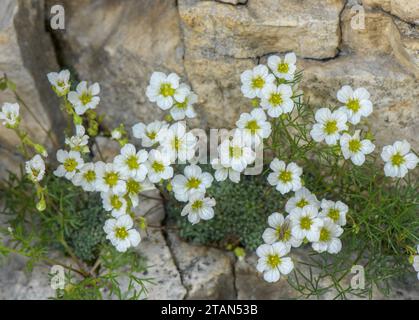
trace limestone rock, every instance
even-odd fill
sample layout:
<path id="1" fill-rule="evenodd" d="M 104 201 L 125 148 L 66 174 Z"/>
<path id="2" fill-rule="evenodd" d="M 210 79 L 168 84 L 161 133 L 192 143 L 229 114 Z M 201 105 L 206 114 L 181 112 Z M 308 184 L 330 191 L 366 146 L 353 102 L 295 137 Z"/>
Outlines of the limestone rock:
<path id="1" fill-rule="evenodd" d="M 236 5 L 241 4 L 246 4 L 248 0 L 214 0 L 216 1 L 220 1 L 218 2 L 224 3 Z"/>
<path id="2" fill-rule="evenodd" d="M 411 73 L 415 74 L 419 79 L 419 64 L 417 63 L 418 55 L 417 49 L 419 46 L 419 27 L 412 26 L 381 11 L 377 11 L 365 10 L 364 15 L 365 18 L 363 28 L 360 26 L 353 25 L 353 21 L 358 13 L 346 7 L 342 15 L 342 40 L 343 38 L 342 50 L 347 52 L 365 55 L 377 55 L 375 56 L 385 55 L 392 56 Z"/>
<path id="3" fill-rule="evenodd" d="M 363 0 L 363 5 L 375 8 L 377 7 L 400 18 L 401 19 L 414 24 L 419 24 L 419 2 L 414 0 Z"/>
<path id="4" fill-rule="evenodd" d="M 55 297 L 55 291 L 50 285 L 50 276 L 49 278 L 50 266 L 38 265 L 29 273 L 25 268 L 26 262 L 26 258 L 18 255 L 11 254 L 7 258 L 1 257 L 0 260 L 0 286 L 3 290 L 0 290 L 0 300 L 44 300 L 50 298 Z M 63 261 L 67 264 L 71 265 L 72 263 L 65 258 L 60 257 L 59 261 Z"/>
<path id="5" fill-rule="evenodd" d="M 62 116 L 58 109 L 58 101 L 50 87 L 46 75 L 49 71 L 56 71 L 58 67 L 52 42 L 44 27 L 44 1 L 33 2 L 13 0 L 4 0 L 0 8 L 0 73 L 6 73 L 9 79 L 16 83 L 18 92 L 21 97 L 47 130 L 52 130 L 53 139 L 57 142 L 57 134 L 59 135 L 62 122 Z M 51 143 L 47 138 L 45 133 L 37 122 L 21 104 L 21 114 L 23 118 L 21 124 L 22 128 L 26 129 L 36 140 L 51 147 Z M 13 132 L 0 124 L 0 147 L 14 152 L 18 141 Z M 0 91 L 0 106 L 5 102 L 17 102 L 15 97 L 10 92 Z"/>
<path id="6" fill-rule="evenodd" d="M 323 0 L 320 5 L 317 1 L 306 1 L 303 6 L 294 1 L 284 0 L 268 0 L 248 1 L 247 6 L 230 6 L 217 2 L 193 0 L 180 0 L 179 5 L 179 12 L 182 22 L 185 44 L 185 50 L 190 54 L 216 59 L 217 57 L 254 58 L 270 52 L 283 51 L 295 51 L 301 56 L 313 58 L 325 58 L 332 57 L 336 54 L 339 41 L 339 14 L 343 7 L 344 2 L 339 0 Z"/>
<path id="7" fill-rule="evenodd" d="M 180 75 L 184 75 L 182 62 L 183 50 L 180 33 L 179 20 L 175 0 L 164 0 L 142 1 L 133 0 L 123 1 L 102 0 L 98 1 L 90 0 L 78 1 L 49 1 L 50 4 L 60 3 L 64 5 L 66 14 L 66 32 L 53 32 L 54 37 L 58 38 L 64 62 L 75 68 L 81 80 L 86 80 L 90 82 L 99 82 L 101 86 L 101 101 L 97 109 L 98 113 L 106 113 L 106 119 L 110 125 L 111 129 L 123 121 L 128 127 L 141 120 L 149 122 L 160 118 L 163 114 L 160 109 L 146 98 L 145 91 L 153 71 L 176 72 Z"/>
<path id="8" fill-rule="evenodd" d="M 161 230 L 155 229 L 149 229 L 147 237 L 142 236 L 142 240 L 138 248 L 139 252 L 147 259 L 147 264 L 148 268 L 146 272 L 140 276 L 147 278 L 151 278 L 154 284 L 147 286 L 148 292 L 146 297 L 151 300 L 159 299 L 178 300 L 183 299 L 185 296 L 187 291 L 182 284 L 180 275 L 177 269 L 172 256 Z"/>
<path id="9" fill-rule="evenodd" d="M 171 249 L 181 274 L 183 285 L 187 288 L 188 292 L 186 299 L 236 299 L 234 284 L 234 276 L 232 268 L 232 257 L 224 251 L 218 249 L 190 244 L 179 239 L 177 235 L 171 232 L 169 235 Z"/>

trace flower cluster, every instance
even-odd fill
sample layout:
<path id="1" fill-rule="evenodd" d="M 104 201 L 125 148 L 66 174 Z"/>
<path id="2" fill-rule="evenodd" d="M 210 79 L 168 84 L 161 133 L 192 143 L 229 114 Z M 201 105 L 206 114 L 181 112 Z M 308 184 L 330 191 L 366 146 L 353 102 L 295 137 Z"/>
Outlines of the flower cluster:
<path id="1" fill-rule="evenodd" d="M 261 245 L 256 252 L 259 258 L 256 270 L 263 273 L 265 281 L 274 282 L 279 281 L 281 274 L 286 275 L 291 272 L 294 267 L 292 260 L 287 255 L 293 247 L 298 247 L 304 243 L 311 242 L 313 250 L 320 252 L 338 253 L 341 249 L 341 242 L 339 238 L 343 232 L 342 226 L 346 224 L 346 214 L 349 208 L 340 201 L 336 202 L 326 200 L 318 201 L 315 195 L 303 186 L 302 176 L 303 170 L 294 162 L 287 163 L 275 157 L 270 164 L 271 173 L 267 177 L 269 184 L 273 186 L 283 195 L 293 191 L 295 195 L 290 198 L 286 204 L 285 211 L 289 214 L 285 217 L 276 211 L 268 219 L 268 227 L 262 235 L 265 244 Z M 289 53 L 282 59 L 277 56 L 268 57 L 268 66 L 259 65 L 252 69 L 246 71 L 241 75 L 242 85 L 241 89 L 244 96 L 252 99 L 263 108 L 255 108 L 251 113 L 245 113 L 240 116 L 237 127 L 244 131 L 244 138 L 254 146 L 271 135 L 271 124 L 264 113 L 265 109 L 271 118 L 277 118 L 293 111 L 294 105 L 292 83 L 296 69 L 296 58 L 294 53 Z M 318 110 L 315 118 L 318 123 L 314 125 L 312 132 L 313 139 L 317 141 L 325 140 L 329 144 L 335 144 L 340 138 L 340 133 L 348 128 L 346 123 L 349 116 L 356 120 L 358 115 L 347 115 L 347 110 L 332 111 L 326 108 Z M 356 162 L 360 162 L 358 154 L 352 153 L 352 149 L 347 152 L 346 144 L 352 145 L 351 140 L 360 136 L 358 131 L 353 137 L 348 135 L 341 139 L 345 142 L 345 156 L 352 157 Z M 363 108 L 368 106 L 372 108 L 363 90 L 358 90 L 355 97 L 361 99 L 362 115 L 367 115 Z M 371 144 L 360 142 L 363 153 L 371 152 Z M 345 95 L 339 94 L 341 98 L 349 98 Z M 223 173 L 224 178 L 228 173 Z"/>
<path id="2" fill-rule="evenodd" d="M 53 174 L 65 178 L 85 191 L 100 193 L 104 210 L 110 214 L 103 227 L 107 238 L 118 251 L 124 252 L 140 243 L 141 239 L 140 233 L 136 228 L 136 221 L 143 221 L 143 217 L 136 217 L 136 210 L 141 204 L 140 193 L 157 188 L 164 195 L 168 189 L 179 202 L 185 203 L 181 213 L 192 224 L 214 218 L 216 201 L 207 192 L 214 180 L 239 183 L 241 176 L 256 160 L 256 148 L 262 147 L 265 140 L 272 139 L 279 123 L 284 126 L 283 119 L 290 119 L 295 106 L 300 106 L 296 89 L 296 57 L 294 53 L 287 53 L 284 58 L 274 55 L 269 57 L 266 65 L 260 64 L 250 70 L 244 71 L 241 76 L 241 90 L 244 96 L 252 100 L 254 110 L 240 114 L 233 130 L 223 137 L 217 147 L 217 156 L 210 161 L 214 174 L 202 170 L 197 164 L 198 139 L 182 120 L 196 117 L 195 107 L 198 97 L 189 85 L 181 82 L 180 77 L 174 73 L 153 72 L 146 90 L 146 96 L 161 109 L 169 112 L 164 121 L 157 120 L 147 124 L 139 122 L 132 127 L 132 136 L 139 140 L 137 146 L 128 142 L 128 134 L 122 124 L 110 132 L 111 138 L 120 142 L 121 149 L 111 162 L 92 161 L 89 148 L 89 140 L 94 137 L 89 126 L 82 126 L 97 116 L 94 111 L 100 102 L 100 86 L 82 81 L 72 91 L 71 76 L 68 70 L 49 73 L 47 77 L 55 93 L 63 99 L 66 112 L 73 117 L 74 135 L 65 138 L 66 149 L 57 150 L 56 157 L 59 164 Z M 262 235 L 264 243 L 255 251 L 259 258 L 257 268 L 267 282 L 275 282 L 292 271 L 295 265 L 289 256 L 291 249 L 310 243 L 314 252 L 336 254 L 341 251 L 342 245 L 340 237 L 343 233 L 349 208 L 344 202 L 325 199 L 320 200 L 304 186 L 303 171 L 298 156 L 289 161 L 278 153 L 269 164 L 270 170 L 267 180 L 282 196 L 293 193 L 286 202 L 283 213 L 275 212 L 268 217 L 268 226 Z M 353 89 L 349 86 L 343 86 L 337 93 L 337 99 L 342 106 L 334 109 L 321 108 L 314 114 L 315 122 L 311 128 L 309 141 L 324 142 L 340 152 L 344 159 L 350 159 L 354 165 L 361 166 L 375 149 L 369 134 L 354 127 L 374 111 L 368 91 L 363 88 Z M 407 141 L 396 141 L 393 145 L 384 147 L 380 156 L 386 162 L 384 170 L 386 176 L 403 178 L 409 170 L 414 169 L 419 161 Z M 0 113 L 0 118 L 7 127 L 16 130 L 23 142 L 38 148 L 19 129 L 19 104 L 5 103 Z M 28 176 L 39 188 L 41 196 L 43 190 L 39 183 L 45 175 L 45 163 L 39 153 L 26 162 L 25 170 Z M 418 255 L 413 262 L 415 270 L 419 272 Z"/>
<path id="3" fill-rule="evenodd" d="M 18 103 L 6 103 L 3 104 L 0 113 L 0 119 L 6 127 L 15 131 L 21 142 L 21 148 L 27 161 L 25 163 L 25 171 L 28 177 L 33 183 L 35 185 L 38 198 L 37 209 L 42 212 L 45 208 L 45 194 L 44 196 L 45 189 L 42 187 L 41 182 L 45 174 L 45 162 L 42 157 L 46 158 L 48 154 L 44 146 L 34 142 L 24 130 L 20 128 L 20 107 Z M 36 153 L 30 160 L 29 155 L 27 151 L 27 147 L 33 148 Z"/>
<path id="4" fill-rule="evenodd" d="M 285 210 L 288 214 L 286 217 L 278 212 L 271 214 L 268 219 L 268 223 L 269 227 L 265 230 L 262 236 L 265 243 L 259 247 L 256 253 L 259 257 L 257 269 L 264 274 L 264 279 L 269 282 L 274 282 L 279 280 L 281 274 L 285 275 L 292 271 L 293 267 L 292 260 L 288 257 L 283 257 L 290 252 L 291 248 L 295 248 L 299 247 L 304 243 L 310 242 L 314 250 L 320 253 L 325 252 L 333 254 L 340 252 L 342 245 L 339 238 L 343 232 L 342 228 L 346 223 L 346 215 L 348 211 L 348 207 L 343 203 L 339 201 L 335 202 L 325 199 L 319 202 L 314 194 L 302 186 L 286 203 Z M 277 248 L 281 248 L 280 252 Z"/>
<path id="5" fill-rule="evenodd" d="M 369 139 L 361 137 L 361 130 L 356 130 L 351 134 L 349 130 L 351 125 L 356 125 L 360 123 L 361 118 L 369 116 L 373 110 L 373 106 L 371 101 L 369 92 L 364 88 L 358 88 L 354 90 L 349 86 L 345 84 L 337 93 L 337 98 L 339 102 L 344 104 L 338 109 L 333 111 L 327 108 L 321 108 L 316 112 L 315 117 L 316 123 L 314 124 L 310 133 L 313 139 L 318 142 L 324 141 L 329 145 L 335 145 L 339 143 L 340 149 L 344 158 L 351 160 L 354 165 L 361 166 L 365 161 L 365 156 L 372 153 L 376 147 Z M 384 147 L 381 154 L 382 159 L 386 162 L 384 169 L 385 176 L 403 178 L 409 170 L 414 169 L 419 161 L 418 157 L 413 153 L 410 152 L 410 144 L 405 141 L 396 141 L 393 145 Z"/>

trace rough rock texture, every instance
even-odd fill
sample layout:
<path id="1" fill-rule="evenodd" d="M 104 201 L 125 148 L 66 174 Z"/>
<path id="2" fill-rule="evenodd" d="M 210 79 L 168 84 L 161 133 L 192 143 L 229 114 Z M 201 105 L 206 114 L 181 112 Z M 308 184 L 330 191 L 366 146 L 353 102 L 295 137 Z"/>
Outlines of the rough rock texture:
<path id="1" fill-rule="evenodd" d="M 169 243 L 181 275 L 183 284 L 188 291 L 185 299 L 235 299 L 236 297 L 233 268 L 234 257 L 221 250 L 207 247 L 189 244 L 179 239 L 175 232 L 170 232 L 169 237 Z"/>
<path id="2" fill-rule="evenodd" d="M 379 8 L 408 22 L 416 24 L 419 24 L 419 2 L 412 0 L 363 0 L 363 5 L 374 8 Z"/>
<path id="3" fill-rule="evenodd" d="M 20 256 L 12 255 L 5 259 L 0 259 L 0 300 L 32 300 L 47 299 L 54 296 L 55 292 L 51 287 L 49 283 L 49 267 L 45 266 L 38 266 L 30 273 L 25 270 L 25 259 Z"/>
<path id="4" fill-rule="evenodd" d="M 56 58 L 50 35 L 46 32 L 43 24 L 44 18 L 43 1 L 30 1 L 4 0 L 0 8 L 0 74 L 6 73 L 9 79 L 16 83 L 19 95 L 26 101 L 29 107 L 47 130 L 52 130 L 55 139 L 55 135 L 60 132 L 61 116 L 57 109 L 57 101 L 51 91 L 45 73 L 58 69 Z M 51 147 L 51 143 L 46 137 L 45 133 L 35 119 L 21 105 L 22 125 L 29 133 L 39 141 Z M 13 132 L 0 125 L 0 151 L 7 150 L 13 154 L 18 140 Z M 16 98 L 9 92 L 0 91 L 0 106 L 5 102 L 16 102 Z M 0 165 L 0 175 L 4 175 L 6 169 L 15 169 L 14 166 L 5 166 L 2 161 Z"/>

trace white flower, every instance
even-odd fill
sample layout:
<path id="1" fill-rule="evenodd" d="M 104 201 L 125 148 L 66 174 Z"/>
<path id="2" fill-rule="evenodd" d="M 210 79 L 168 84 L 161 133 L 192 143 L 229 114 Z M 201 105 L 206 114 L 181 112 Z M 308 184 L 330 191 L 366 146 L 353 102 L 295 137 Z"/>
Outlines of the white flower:
<path id="1" fill-rule="evenodd" d="M 76 151 L 71 151 L 69 152 L 59 149 L 56 154 L 58 162 L 62 163 L 54 172 L 55 175 L 59 177 L 64 177 L 70 180 L 72 179 L 79 169 L 83 166 L 84 162 L 80 155 L 80 153 Z"/>
<path id="2" fill-rule="evenodd" d="M 100 101 L 100 97 L 96 96 L 100 93 L 100 87 L 98 83 L 94 83 L 88 87 L 86 81 L 81 81 L 77 86 L 75 91 L 70 91 L 68 94 L 68 99 L 73 106 L 75 111 L 77 115 L 82 115 L 89 109 L 95 109 L 97 105 L 98 105 Z"/>
<path id="3" fill-rule="evenodd" d="M 117 218 L 126 214 L 127 210 L 127 203 L 123 196 L 109 192 L 106 193 L 102 192 L 101 195 L 103 207 L 106 211 L 111 211 L 112 216 L 116 218 Z"/>
<path id="4" fill-rule="evenodd" d="M 134 177 L 129 177 L 126 181 L 126 193 L 129 197 L 131 201 L 133 207 L 137 207 L 139 203 L 139 199 L 138 195 L 142 192 L 154 189 L 156 187 L 148 180 L 150 179 L 140 180 Z"/>
<path id="5" fill-rule="evenodd" d="M 211 165 L 212 163 L 212 168 L 215 170 L 214 177 L 217 181 L 225 181 L 228 177 L 232 182 L 236 183 L 239 183 L 240 179 L 240 172 L 237 171 L 231 168 L 230 164 L 226 166 L 222 164 L 220 159 L 217 158 L 212 160 Z"/>
<path id="6" fill-rule="evenodd" d="M 275 77 L 271 74 L 269 72 L 268 68 L 264 65 L 259 65 L 250 70 L 245 70 L 241 75 L 241 81 L 242 83 L 241 90 L 244 96 L 248 98 L 252 99 L 256 97 L 261 97 L 262 89 L 264 89 L 267 85 L 271 84 L 275 81 Z"/>
<path id="7" fill-rule="evenodd" d="M 313 242 L 318 241 L 320 234 L 320 229 L 323 224 L 323 220 L 318 217 L 318 213 L 317 209 L 311 206 L 307 206 L 303 208 L 295 208 L 289 216 L 292 224 L 292 235 L 298 239 L 302 240 L 306 238 L 308 241 Z"/>
<path id="8" fill-rule="evenodd" d="M 116 194 L 124 194 L 126 191 L 126 183 L 127 175 L 120 171 L 116 164 L 112 163 L 105 163 L 107 164 L 100 163 L 96 163 L 96 169 L 97 177 L 96 190 L 103 192 L 112 192 Z"/>
<path id="9" fill-rule="evenodd" d="M 291 213 L 293 209 L 297 208 L 303 208 L 307 206 L 312 206 L 317 209 L 321 208 L 320 207 L 320 202 L 318 201 L 316 196 L 310 192 L 307 188 L 303 187 L 302 188 L 296 191 L 294 197 L 290 198 L 287 202 L 285 207 L 285 211 L 289 213 Z"/>
<path id="10" fill-rule="evenodd" d="M 186 163 L 186 161 L 190 161 L 194 156 L 196 151 L 197 138 L 190 132 L 187 132 L 185 125 L 180 122 L 175 122 L 177 123 L 172 124 L 168 129 L 162 130 L 162 137 L 160 140 L 161 148 L 161 152 L 167 155 L 173 164 L 177 158 L 180 163 Z"/>
<path id="11" fill-rule="evenodd" d="M 303 171 L 299 166 L 292 162 L 286 165 L 284 161 L 280 161 L 280 160 L 276 158 L 271 162 L 270 167 L 273 171 L 273 172 L 269 174 L 267 180 L 272 186 L 276 186 L 276 190 L 284 194 L 290 191 L 296 191 L 300 189 L 302 185 L 300 176 L 301 176 Z"/>
<path id="12" fill-rule="evenodd" d="M 346 114 L 342 111 L 337 110 L 332 113 L 329 108 L 321 108 L 316 112 L 315 116 L 316 124 L 314 124 L 310 134 L 313 139 L 318 142 L 325 140 L 328 145 L 335 145 L 340 137 L 340 132 L 348 129 L 346 122 L 347 122 L 347 118 Z"/>
<path id="13" fill-rule="evenodd" d="M 262 92 L 261 106 L 266 109 L 269 116 L 275 118 L 279 117 L 282 113 L 290 113 L 294 107 L 294 103 L 291 98 L 293 94 L 291 86 L 285 84 L 281 84 L 277 87 L 274 83 L 270 85 L 265 87 Z"/>
<path id="14" fill-rule="evenodd" d="M 143 147 L 151 147 L 159 142 L 159 140 L 161 137 L 160 133 L 162 129 L 168 128 L 168 124 L 163 121 L 155 121 L 147 125 L 140 123 L 135 124 L 132 128 L 133 134 L 135 138 L 141 139 L 141 143 Z"/>
<path id="15" fill-rule="evenodd" d="M 373 110 L 373 106 L 370 100 L 369 101 L 370 96 L 369 92 L 364 88 L 359 88 L 354 91 L 350 86 L 346 85 L 339 90 L 337 94 L 337 98 L 340 102 L 346 104 L 339 109 L 346 113 L 348 121 L 353 124 L 357 124 L 360 122 L 361 116 L 366 117 L 371 114 Z"/>
<path id="16" fill-rule="evenodd" d="M 17 125 L 18 124 L 20 120 L 19 115 L 19 104 L 17 103 L 4 103 L 2 107 L 2 109 L 0 113 L 0 120 L 3 120 L 3 125 L 8 125 L 13 127 Z"/>
<path id="17" fill-rule="evenodd" d="M 250 139 L 255 138 L 256 144 L 259 144 L 264 138 L 268 138 L 271 133 L 271 126 L 270 122 L 266 121 L 267 118 L 265 113 L 262 108 L 252 109 L 251 114 L 247 113 L 241 113 L 239 120 L 235 123 L 239 129 L 242 129 L 245 134 L 245 139 Z"/>
<path id="18" fill-rule="evenodd" d="M 403 178 L 407 174 L 408 170 L 414 169 L 419 161 L 417 156 L 414 153 L 410 152 L 410 144 L 405 140 L 401 141 L 396 141 L 393 145 L 385 146 L 382 151 L 381 157 L 386 163 L 384 169 L 386 176 L 393 177 Z"/>
<path id="19" fill-rule="evenodd" d="M 280 57 L 275 55 L 269 57 L 267 63 L 269 67 L 275 75 L 277 77 L 289 81 L 293 80 L 295 71 L 296 71 L 296 56 L 294 52 L 291 52 L 286 54 L 283 61 L 282 62 Z"/>
<path id="20" fill-rule="evenodd" d="M 184 175 L 177 175 L 173 178 L 172 183 L 173 191 L 177 200 L 185 202 L 196 192 L 205 194 L 206 189 L 210 187 L 213 181 L 213 177 L 208 172 L 202 172 L 202 169 L 198 166 L 193 164 L 185 167 L 184 171 Z"/>
<path id="21" fill-rule="evenodd" d="M 59 73 L 55 72 L 51 72 L 47 74 L 48 81 L 49 81 L 53 88 L 53 89 L 59 97 L 66 95 L 69 92 L 70 88 L 70 74 L 69 70 L 61 70 Z"/>
<path id="22" fill-rule="evenodd" d="M 418 254 L 414 256 L 413 261 L 413 267 L 416 272 L 418 272 L 417 277 L 419 281 L 419 244 L 417 247 L 417 252 Z"/>
<path id="23" fill-rule="evenodd" d="M 139 232 L 133 228 L 133 221 L 129 215 L 123 215 L 115 219 L 107 219 L 104 226 L 104 230 L 107 235 L 106 238 L 111 241 L 112 245 L 114 245 L 119 252 L 124 252 L 130 247 L 135 247 L 140 243 L 141 239 Z"/>
<path id="24" fill-rule="evenodd" d="M 193 106 L 198 100 L 198 96 L 193 92 L 189 86 L 185 84 L 180 84 L 178 91 L 183 92 L 184 100 L 180 102 L 181 101 L 176 101 L 173 106 L 170 110 L 170 114 L 175 121 L 183 120 L 185 117 L 192 118 L 197 117 Z"/>
<path id="25" fill-rule="evenodd" d="M 338 236 L 342 236 L 343 230 L 340 226 L 335 224 L 330 218 L 323 219 L 323 224 L 320 229 L 320 234 L 318 240 L 312 243 L 312 248 L 317 252 L 321 253 L 326 251 L 331 254 L 335 254 L 341 251 L 342 245 L 341 241 Z"/>
<path id="26" fill-rule="evenodd" d="M 346 133 L 343 134 L 340 139 L 340 144 L 343 155 L 345 159 L 350 159 L 355 165 L 360 166 L 365 162 L 365 155 L 374 152 L 375 146 L 371 141 L 367 139 L 361 140 L 360 137 L 360 131 L 356 130 L 355 134 L 352 136 Z"/>
<path id="27" fill-rule="evenodd" d="M 275 212 L 268 217 L 268 224 L 270 227 L 265 230 L 262 235 L 264 242 L 268 244 L 272 244 L 276 242 L 283 242 L 287 247 L 289 251 L 291 247 L 299 247 L 303 241 L 300 239 L 298 239 L 293 236 L 291 230 L 291 222 L 288 216 L 286 219 L 282 214 Z"/>
<path id="28" fill-rule="evenodd" d="M 69 146 L 72 150 L 81 152 L 86 150 L 85 146 L 87 146 L 88 142 L 89 136 L 85 135 L 85 128 L 81 125 L 76 125 L 76 135 L 73 136 L 65 139 L 65 144 Z"/>
<path id="29" fill-rule="evenodd" d="M 128 143 L 122 147 L 120 151 L 120 155 L 117 155 L 114 159 L 114 163 L 118 168 L 124 175 L 134 177 L 141 181 L 145 179 L 147 172 L 147 168 L 145 164 L 148 158 L 148 154 L 146 150 L 141 150 L 137 152 L 135 146 Z"/>
<path id="30" fill-rule="evenodd" d="M 89 192 L 96 191 L 96 186 L 98 175 L 97 171 L 97 167 L 98 167 L 105 164 L 103 162 L 99 162 L 95 164 L 93 163 L 87 163 L 82 166 L 81 167 L 79 171 L 74 176 L 72 180 L 73 184 L 77 186 L 81 186 L 84 190 Z"/>
<path id="31" fill-rule="evenodd" d="M 243 132 L 242 130 L 236 130 L 233 135 L 231 140 L 227 138 L 223 140 L 218 149 L 219 156 L 220 160 L 220 164 L 225 167 L 231 167 L 234 171 L 241 172 L 250 164 L 254 162 L 256 153 L 250 148 L 251 142 Z"/>
<path id="32" fill-rule="evenodd" d="M 324 199 L 321 202 L 321 212 L 319 213 L 319 217 L 326 218 L 326 217 L 331 219 L 334 223 L 339 225 L 342 226 L 346 225 L 346 215 L 348 211 L 348 206 L 344 203 L 340 201 L 336 202 Z"/>
<path id="33" fill-rule="evenodd" d="M 171 163 L 170 159 L 167 155 L 163 154 L 158 150 L 150 150 L 148 160 L 146 163 L 148 171 L 148 177 L 152 183 L 159 183 L 162 179 L 165 180 L 170 179 L 173 175 L 173 169 L 170 165 Z"/>
<path id="34" fill-rule="evenodd" d="M 37 154 L 30 160 L 25 162 L 25 170 L 31 180 L 35 182 L 38 182 L 42 180 L 44 176 L 45 172 L 45 163 L 41 156 Z"/>
<path id="35" fill-rule="evenodd" d="M 122 138 L 122 133 L 120 128 L 114 128 L 111 132 L 111 138 L 115 140 L 118 140 Z"/>
<path id="36" fill-rule="evenodd" d="M 205 197 L 205 194 L 197 192 L 191 195 L 188 203 L 182 210 L 181 215 L 183 216 L 187 215 L 189 221 L 193 224 L 198 223 L 201 219 L 206 220 L 211 220 L 214 216 L 214 211 L 213 207 L 217 204 L 214 198 Z"/>
<path id="37" fill-rule="evenodd" d="M 181 88 L 179 91 L 179 76 L 174 73 L 167 75 L 161 72 L 153 72 L 153 73 L 150 79 L 150 82 L 146 89 L 146 94 L 148 98 L 151 102 L 156 102 L 159 108 L 166 110 L 172 107 L 175 101 L 182 102 L 184 101 L 186 94 L 185 90 Z"/>
<path id="38" fill-rule="evenodd" d="M 290 273 L 293 270 L 294 266 L 291 258 L 285 256 L 290 251 L 285 244 L 278 242 L 271 245 L 269 244 L 263 244 L 257 248 L 256 253 L 259 258 L 257 265 L 257 269 L 259 272 L 263 272 L 263 276 L 266 282 L 277 282 L 280 278 L 281 274 L 286 275 Z"/>

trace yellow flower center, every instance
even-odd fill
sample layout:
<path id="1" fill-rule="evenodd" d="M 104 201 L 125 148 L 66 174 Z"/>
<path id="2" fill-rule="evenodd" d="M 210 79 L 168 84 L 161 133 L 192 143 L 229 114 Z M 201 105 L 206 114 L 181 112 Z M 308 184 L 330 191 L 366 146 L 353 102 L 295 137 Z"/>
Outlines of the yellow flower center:
<path id="1" fill-rule="evenodd" d="M 91 102 L 92 98 L 92 96 L 87 92 L 83 92 L 79 99 L 81 100 L 79 101 L 81 101 L 83 105 L 85 105 Z"/>
<path id="2" fill-rule="evenodd" d="M 353 112 L 357 112 L 360 108 L 359 100 L 357 99 L 350 99 L 346 104 L 347 108 L 353 111 Z"/>
<path id="3" fill-rule="evenodd" d="M 194 202 L 191 207 L 192 207 L 193 210 L 198 210 L 202 208 L 203 206 L 203 201 L 201 200 L 198 200 L 194 201 Z"/>
<path id="4" fill-rule="evenodd" d="M 336 133 L 338 131 L 337 122 L 334 120 L 330 120 L 332 121 L 327 121 L 324 127 L 324 131 L 329 135 Z"/>
<path id="5" fill-rule="evenodd" d="M 123 240 L 127 238 L 128 236 L 128 232 L 125 227 L 119 227 L 115 229 L 115 234 L 116 238 Z"/>
<path id="6" fill-rule="evenodd" d="M 146 136 L 151 140 L 154 140 L 156 138 L 157 134 L 157 133 L 153 131 L 151 132 L 146 132 Z"/>
<path id="7" fill-rule="evenodd" d="M 329 209 L 328 213 L 328 217 L 334 221 L 335 222 L 337 222 L 340 216 L 340 213 L 338 209 L 332 208 L 330 209 Z"/>
<path id="8" fill-rule="evenodd" d="M 139 168 L 140 166 L 138 162 L 138 158 L 134 155 L 130 155 L 126 160 L 126 164 L 130 170 L 134 170 Z"/>
<path id="9" fill-rule="evenodd" d="M 153 161 L 152 167 L 155 172 L 160 173 L 158 172 L 162 172 L 164 171 L 164 167 L 163 163 L 155 161 L 154 163 Z"/>
<path id="10" fill-rule="evenodd" d="M 252 87 L 255 89 L 259 89 L 263 88 L 264 84 L 265 84 L 265 80 L 261 77 L 259 76 L 257 77 L 252 79 Z"/>
<path id="11" fill-rule="evenodd" d="M 331 234 L 329 230 L 325 228 L 322 228 L 320 232 L 320 236 L 319 240 L 322 242 L 326 242 L 330 241 L 331 237 Z"/>
<path id="12" fill-rule="evenodd" d="M 67 172 L 71 172 L 75 170 L 78 164 L 78 162 L 73 158 L 68 158 L 64 161 L 63 165 L 65 169 Z"/>
<path id="13" fill-rule="evenodd" d="M 398 166 L 402 165 L 405 161 L 404 157 L 399 153 L 394 154 L 391 158 L 391 162 L 394 166 Z"/>
<path id="14" fill-rule="evenodd" d="M 59 80 L 58 82 L 57 80 L 56 86 L 60 87 L 64 87 L 65 86 L 65 82 L 61 80 Z"/>
<path id="15" fill-rule="evenodd" d="M 197 189 L 201 183 L 201 180 L 194 177 L 191 178 L 187 181 L 186 186 L 189 189 Z"/>
<path id="16" fill-rule="evenodd" d="M 279 264 L 280 266 L 281 261 L 280 257 L 276 254 L 269 254 L 267 258 L 267 263 L 270 267 L 271 268 L 276 268 Z"/>
<path id="17" fill-rule="evenodd" d="M 260 127 L 256 120 L 252 120 L 248 122 L 247 121 L 246 128 L 246 129 L 250 130 L 252 134 L 255 134 L 258 129 L 259 131 Z"/>
<path id="18" fill-rule="evenodd" d="M 236 159 L 241 157 L 243 153 L 243 151 L 241 147 L 236 146 L 232 147 L 230 145 L 229 150 L 229 152 L 230 158 L 234 158 Z"/>
<path id="19" fill-rule="evenodd" d="M 288 224 L 286 223 L 285 222 L 282 226 L 278 226 L 275 231 L 276 236 L 279 241 L 288 241 L 291 237 L 291 229 L 290 229 Z"/>
<path id="20" fill-rule="evenodd" d="M 283 101 L 282 97 L 280 93 L 273 93 L 275 94 L 271 94 L 271 97 L 270 95 L 269 101 L 271 105 L 276 106 L 281 105 Z"/>
<path id="21" fill-rule="evenodd" d="M 185 100 L 185 101 L 181 103 L 179 102 L 178 102 L 174 105 L 179 109 L 185 110 L 186 109 L 188 105 L 188 101 L 186 97 Z"/>
<path id="22" fill-rule="evenodd" d="M 113 195 L 110 200 L 110 203 L 113 208 L 117 210 L 121 209 L 121 208 L 123 204 L 118 195 Z"/>
<path id="23" fill-rule="evenodd" d="M 353 139 L 349 141 L 349 145 L 348 146 L 349 150 L 353 153 L 355 153 L 359 152 L 361 148 L 361 144 L 360 140 L 356 139 Z"/>
<path id="24" fill-rule="evenodd" d="M 164 96 L 165 97 L 173 96 L 175 92 L 175 89 L 173 89 L 170 83 L 162 83 L 160 89 L 160 94 Z"/>
<path id="25" fill-rule="evenodd" d="M 141 189 L 141 184 L 133 179 L 129 179 L 126 183 L 127 191 L 128 194 L 136 194 L 140 193 L 142 188 Z"/>
<path id="26" fill-rule="evenodd" d="M 292 173 L 289 171 L 283 170 L 285 171 L 281 171 L 278 177 L 278 179 L 284 183 L 290 182 L 292 179 Z"/>
<path id="27" fill-rule="evenodd" d="M 109 186 L 112 187 L 116 186 L 119 179 L 119 176 L 117 172 L 107 172 L 106 174 L 105 172 L 104 179 L 105 183 Z"/>
<path id="28" fill-rule="evenodd" d="M 172 147 L 177 151 L 179 150 L 181 143 L 180 139 L 177 137 L 175 137 L 172 142 Z"/>
<path id="29" fill-rule="evenodd" d="M 302 208 L 309 204 L 309 202 L 304 198 L 303 198 L 296 203 L 296 207 L 301 208 Z"/>
<path id="30" fill-rule="evenodd" d="M 301 229 L 306 230 L 310 230 L 312 223 L 312 222 L 311 218 L 306 216 L 307 217 L 303 217 L 300 221 L 300 225 Z"/>
<path id="31" fill-rule="evenodd" d="M 286 63 L 280 63 L 277 68 L 277 71 L 280 73 L 288 73 L 289 69 L 289 65 Z"/>
<path id="32" fill-rule="evenodd" d="M 83 176 L 84 178 L 87 182 L 91 182 L 95 181 L 96 177 L 96 174 L 94 170 L 89 170 L 85 172 Z"/>
<path id="33" fill-rule="evenodd" d="M 31 172 L 34 178 L 37 178 L 40 173 L 40 171 L 33 168 L 31 168 Z"/>

